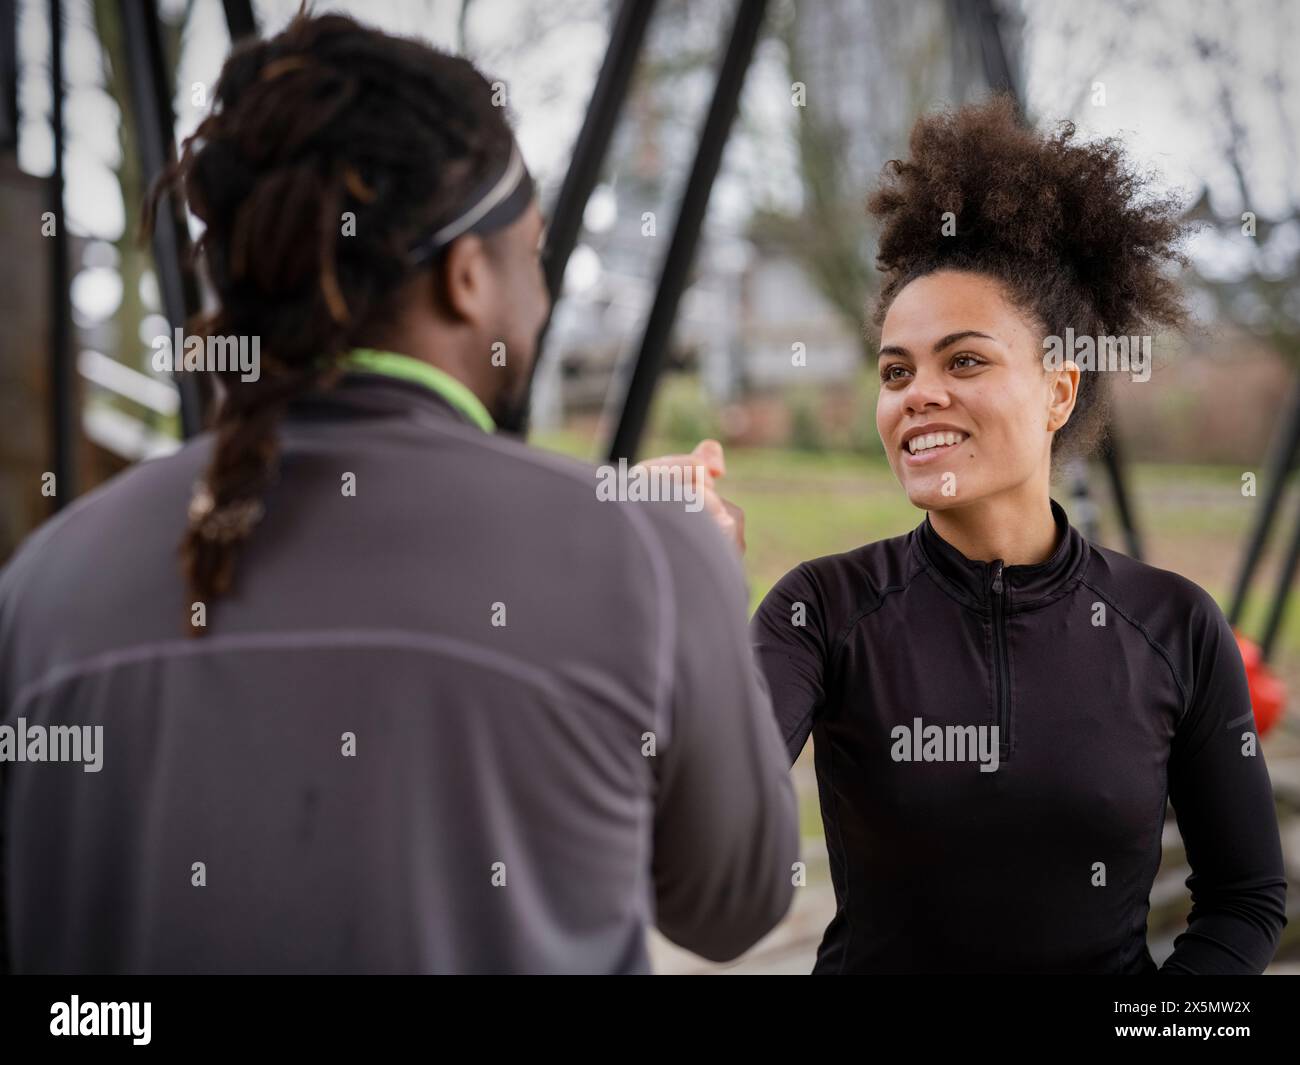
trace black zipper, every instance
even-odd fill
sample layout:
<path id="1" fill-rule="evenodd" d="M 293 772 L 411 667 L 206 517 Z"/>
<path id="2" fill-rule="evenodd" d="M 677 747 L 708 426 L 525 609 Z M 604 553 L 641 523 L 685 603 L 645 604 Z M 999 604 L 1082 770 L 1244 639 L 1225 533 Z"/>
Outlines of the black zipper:
<path id="1" fill-rule="evenodd" d="M 1009 754 L 1010 724 L 1009 719 L 1009 666 L 1007 656 L 1005 628 L 1005 608 L 1003 574 L 1003 561 L 999 559 L 993 562 L 992 595 L 992 618 L 996 660 L 995 664 L 999 735 L 999 761 L 1006 761 Z"/>

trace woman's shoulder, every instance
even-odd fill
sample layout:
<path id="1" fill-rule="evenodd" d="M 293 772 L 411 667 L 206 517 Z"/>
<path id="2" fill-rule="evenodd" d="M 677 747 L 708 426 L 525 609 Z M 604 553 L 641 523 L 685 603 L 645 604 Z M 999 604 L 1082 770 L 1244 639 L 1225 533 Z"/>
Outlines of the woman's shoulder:
<path id="1" fill-rule="evenodd" d="M 1121 552 L 1090 543 L 1091 559 L 1083 574 L 1085 584 L 1113 599 L 1118 607 L 1126 607 L 1139 614 L 1148 614 L 1154 611 L 1174 610 L 1186 614 L 1192 612 L 1217 612 L 1219 608 L 1213 596 L 1200 585 L 1183 574 L 1135 559 Z"/>
<path id="2" fill-rule="evenodd" d="M 1092 545 L 1092 555 L 1084 575 L 1084 585 L 1122 619 L 1134 628 L 1164 656 L 1184 683 L 1189 683 L 1198 663 L 1216 656 L 1236 642 L 1231 627 L 1214 596 L 1199 584 L 1182 574 L 1134 559 L 1115 550 Z"/>
<path id="3" fill-rule="evenodd" d="M 817 557 L 800 563 L 779 579 L 765 598 L 763 606 L 785 610 L 792 602 L 809 601 L 817 603 L 827 618 L 872 608 L 889 592 L 903 588 L 915 573 L 916 567 L 910 548 L 911 532 L 893 537 L 874 541 L 846 551 Z"/>

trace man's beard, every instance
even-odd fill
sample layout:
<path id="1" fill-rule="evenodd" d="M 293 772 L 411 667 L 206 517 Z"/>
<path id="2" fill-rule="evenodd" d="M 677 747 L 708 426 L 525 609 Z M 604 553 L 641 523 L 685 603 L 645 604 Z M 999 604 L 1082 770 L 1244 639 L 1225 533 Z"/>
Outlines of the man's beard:
<path id="1" fill-rule="evenodd" d="M 531 402 L 531 376 L 527 376 L 523 380 L 502 391 L 495 400 L 490 411 L 498 432 L 524 439 L 527 435 Z"/>

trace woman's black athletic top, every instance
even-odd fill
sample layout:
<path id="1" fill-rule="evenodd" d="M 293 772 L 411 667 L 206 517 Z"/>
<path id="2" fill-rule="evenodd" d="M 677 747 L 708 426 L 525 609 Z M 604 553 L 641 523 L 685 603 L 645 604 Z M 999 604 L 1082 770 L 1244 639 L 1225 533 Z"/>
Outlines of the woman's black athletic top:
<path id="1" fill-rule="evenodd" d="M 1034 566 L 971 561 L 940 537 L 927 519 L 907 534 L 801 564 L 778 582 L 753 616 L 752 634 L 793 763 L 811 734 L 837 911 L 821 943 L 814 972 L 1260 973 L 1270 961 L 1285 923 L 1286 882 L 1271 786 L 1258 742 L 1242 660 L 1229 625 L 1212 597 L 1191 581 L 1088 543 L 1052 500 L 1060 540 L 1050 559 Z M 1172 801 L 1191 869 L 1192 912 L 1167 961 L 1158 970 L 1145 942 L 1149 894 L 1160 860 L 1167 801 Z"/>

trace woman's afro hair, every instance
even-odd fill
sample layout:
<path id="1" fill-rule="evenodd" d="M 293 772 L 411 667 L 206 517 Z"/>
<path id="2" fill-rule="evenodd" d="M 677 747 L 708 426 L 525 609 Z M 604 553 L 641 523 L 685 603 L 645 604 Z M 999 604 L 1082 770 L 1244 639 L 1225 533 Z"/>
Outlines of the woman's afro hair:
<path id="1" fill-rule="evenodd" d="M 877 263 L 885 278 L 872 321 L 879 327 L 895 295 L 912 280 L 941 269 L 965 270 L 990 276 L 1002 282 L 1012 300 L 1034 320 L 1044 336 L 1063 336 L 1068 326 L 1079 336 L 1146 334 L 1183 325 L 1186 317 L 1180 287 L 1167 268 L 1187 262 L 1178 248 L 1186 229 L 1177 195 L 1154 196 L 1145 177 L 1130 167 L 1116 139 L 1077 143 L 1074 124 L 1064 121 L 1053 135 L 1044 135 L 1021 123 L 1011 99 L 1000 95 L 985 103 L 920 117 L 910 133 L 910 159 L 886 163 L 880 187 L 868 199 L 868 209 L 881 225 Z M 1054 454 L 1088 454 L 1104 435 L 1106 402 L 1099 372 L 1084 372 L 1072 417 L 1053 439 Z"/>

